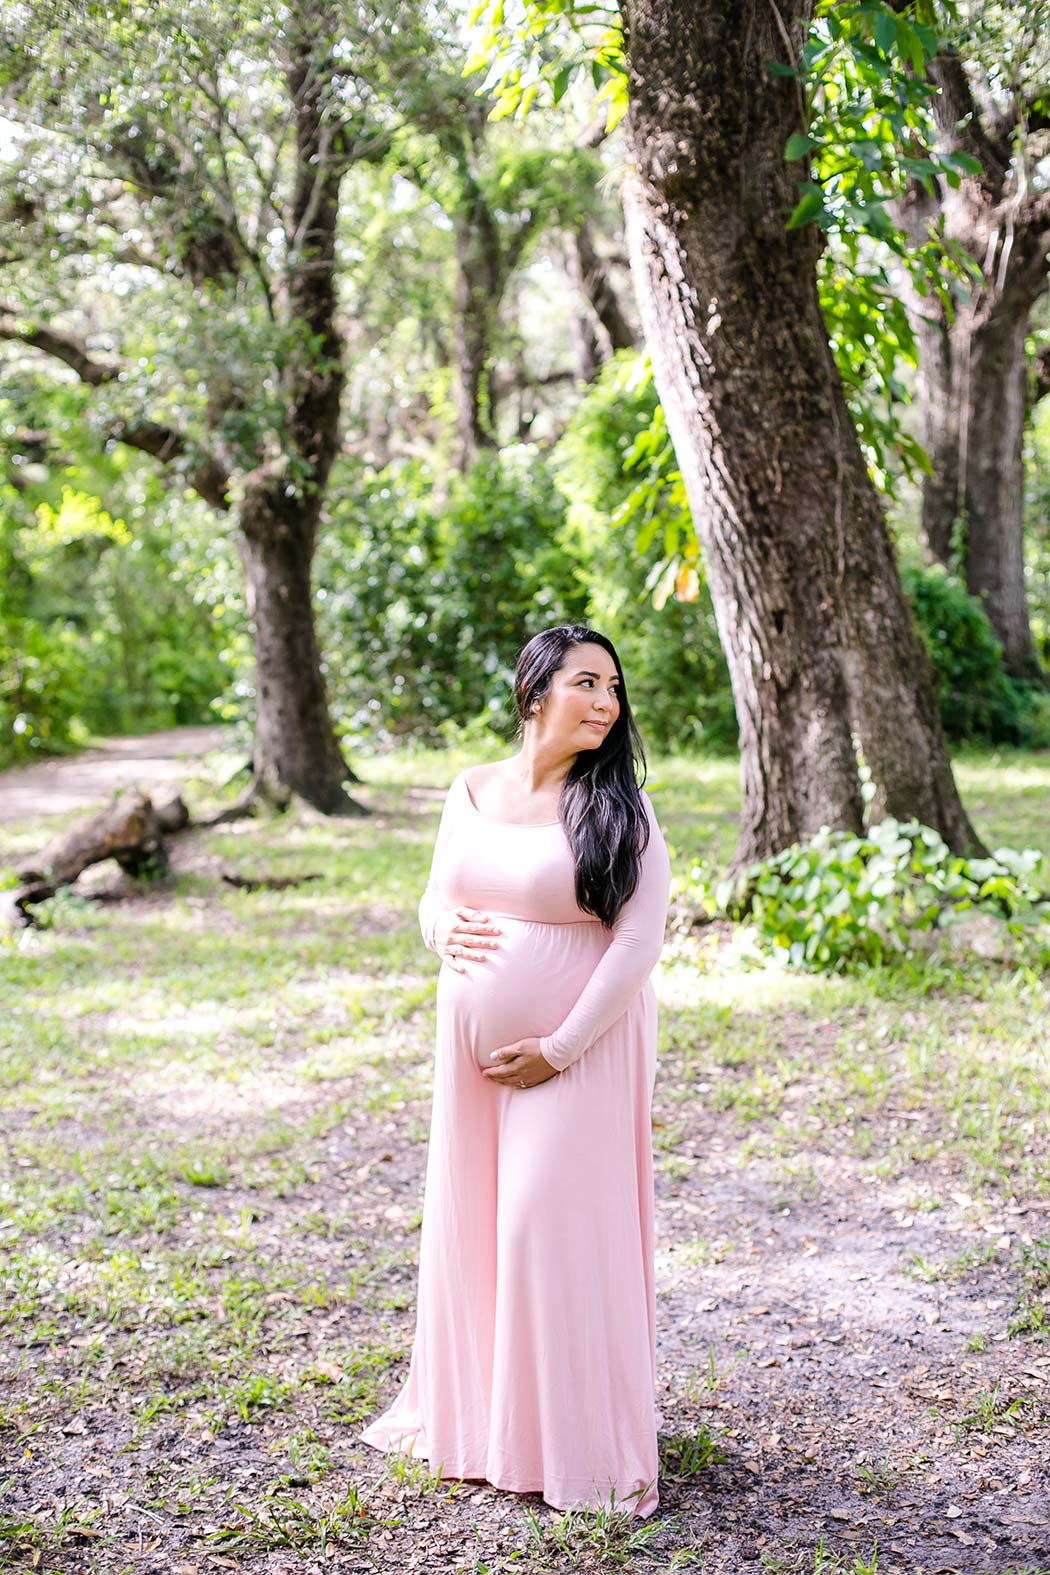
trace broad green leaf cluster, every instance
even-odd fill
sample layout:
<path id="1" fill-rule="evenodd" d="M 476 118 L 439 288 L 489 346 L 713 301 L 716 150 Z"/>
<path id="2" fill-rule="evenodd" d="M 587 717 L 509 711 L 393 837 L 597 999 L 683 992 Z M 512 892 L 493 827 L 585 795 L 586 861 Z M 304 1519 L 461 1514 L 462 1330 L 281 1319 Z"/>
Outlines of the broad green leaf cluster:
<path id="1" fill-rule="evenodd" d="M 711 916 L 720 913 L 749 924 L 768 957 L 785 966 L 812 971 L 837 971 L 882 964 L 914 949 L 918 936 L 984 913 L 1002 920 L 1010 936 L 1041 930 L 1045 946 L 1050 915 L 1050 895 L 1032 883 L 1043 859 L 1038 850 L 999 848 L 990 857 L 969 859 L 953 854 L 936 831 L 915 821 L 902 822 L 888 816 L 860 835 L 823 828 L 806 843 L 795 843 L 771 858 L 744 868 L 735 878 L 711 884 L 698 868 L 686 899 Z"/>

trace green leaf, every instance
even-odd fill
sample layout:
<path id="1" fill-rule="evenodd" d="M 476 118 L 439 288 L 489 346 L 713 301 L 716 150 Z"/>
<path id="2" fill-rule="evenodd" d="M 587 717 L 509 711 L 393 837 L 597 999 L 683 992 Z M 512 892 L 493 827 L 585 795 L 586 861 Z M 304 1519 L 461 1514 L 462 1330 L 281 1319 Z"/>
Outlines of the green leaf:
<path id="1" fill-rule="evenodd" d="M 554 104 L 559 103 L 564 96 L 571 82 L 577 68 L 573 61 L 562 66 L 552 79 L 552 95 Z"/>
<path id="2" fill-rule="evenodd" d="M 874 18 L 873 31 L 876 44 L 884 55 L 889 56 L 895 48 L 899 35 L 897 19 L 893 14 L 886 11 L 879 11 Z"/>
<path id="3" fill-rule="evenodd" d="M 823 195 L 821 189 L 810 187 L 798 203 L 787 221 L 786 228 L 792 230 L 802 227 L 818 218 L 824 211 Z"/>
<path id="4" fill-rule="evenodd" d="M 803 133 L 794 133 L 788 140 L 784 152 L 785 161 L 792 162 L 806 157 L 810 151 L 819 147 L 819 143 L 807 134 Z"/>

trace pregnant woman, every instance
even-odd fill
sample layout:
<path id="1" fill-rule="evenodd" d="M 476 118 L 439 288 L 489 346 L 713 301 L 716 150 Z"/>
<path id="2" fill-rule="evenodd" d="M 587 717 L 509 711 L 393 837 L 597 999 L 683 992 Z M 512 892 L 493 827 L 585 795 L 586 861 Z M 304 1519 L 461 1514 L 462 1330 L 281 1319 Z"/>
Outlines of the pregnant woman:
<path id="1" fill-rule="evenodd" d="M 651 1103 L 656 1063 L 656 1002 L 649 975 L 661 951 L 669 892 L 669 857 L 651 805 L 635 778 L 635 761 L 645 761 L 615 649 L 603 635 L 578 625 L 548 628 L 525 645 L 518 660 L 514 688 L 522 745 L 513 758 L 462 772 L 448 789 L 420 914 L 424 940 L 440 957 L 434 1090 L 421 1232 L 416 1331 L 407 1379 L 392 1405 L 360 1434 L 365 1443 L 422 1457 L 445 1478 L 480 1479 L 512 1492 L 539 1492 L 555 1508 L 612 1506 L 647 1518 L 658 1504 Z"/>

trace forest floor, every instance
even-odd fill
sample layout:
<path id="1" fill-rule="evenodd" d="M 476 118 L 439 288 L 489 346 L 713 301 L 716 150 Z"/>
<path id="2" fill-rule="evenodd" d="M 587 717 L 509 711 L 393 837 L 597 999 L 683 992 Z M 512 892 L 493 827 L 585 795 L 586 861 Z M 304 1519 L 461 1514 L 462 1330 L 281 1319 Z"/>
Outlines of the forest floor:
<path id="1" fill-rule="evenodd" d="M 556 1512 L 533 1496 L 435 1478 L 421 1465 L 358 1444 L 362 1422 L 391 1400 L 408 1369 L 427 1133 L 436 964 L 419 942 L 415 916 L 444 789 L 461 758 L 418 754 L 361 763 L 370 819 L 327 822 L 305 810 L 178 838 L 172 877 L 143 892 L 96 871 L 118 900 L 97 904 L 64 892 L 44 907 L 42 927 L 0 941 L 2 1344 L 0 1351 L 0 1568 L 90 1575 L 438 1571 L 697 1570 L 709 1575 L 983 1575 L 1050 1571 L 1050 980 L 1015 957 L 946 951 L 854 977 L 790 974 L 748 961 L 728 927 L 670 941 L 656 976 L 662 1036 L 655 1100 L 661 1504 L 651 1520 Z M 732 849 L 737 801 L 735 762 L 658 761 L 648 782 L 680 875 Z M 968 806 L 991 845 L 1049 846 L 1050 756 L 969 755 L 956 769 Z M 4 859 L 35 849 L 75 812 L 37 802 L 4 826 Z M 229 872 L 321 876 L 282 892 L 232 890 L 220 877 Z M 208 756 L 185 791 L 195 806 L 240 762 L 232 754 Z"/>

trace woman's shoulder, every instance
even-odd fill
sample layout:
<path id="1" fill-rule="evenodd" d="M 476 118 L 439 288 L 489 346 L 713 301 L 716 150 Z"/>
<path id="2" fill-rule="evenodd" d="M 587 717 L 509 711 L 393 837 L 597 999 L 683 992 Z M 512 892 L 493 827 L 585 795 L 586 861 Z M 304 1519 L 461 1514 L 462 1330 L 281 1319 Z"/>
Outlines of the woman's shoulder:
<path id="1" fill-rule="evenodd" d="M 491 762 L 480 762 L 465 768 L 459 775 L 465 780 L 469 777 L 471 783 L 481 783 L 493 777 L 498 777 L 505 774 L 511 763 L 510 759 Z"/>

